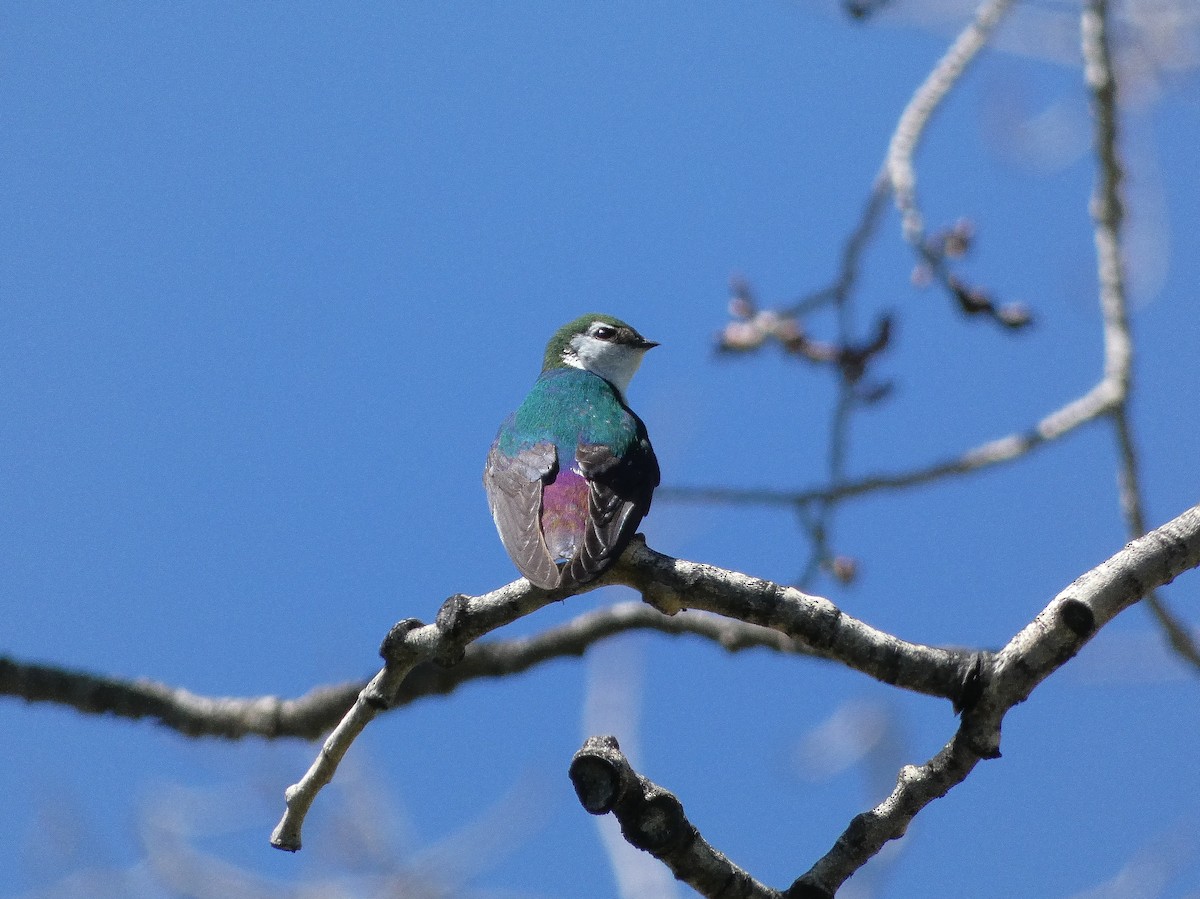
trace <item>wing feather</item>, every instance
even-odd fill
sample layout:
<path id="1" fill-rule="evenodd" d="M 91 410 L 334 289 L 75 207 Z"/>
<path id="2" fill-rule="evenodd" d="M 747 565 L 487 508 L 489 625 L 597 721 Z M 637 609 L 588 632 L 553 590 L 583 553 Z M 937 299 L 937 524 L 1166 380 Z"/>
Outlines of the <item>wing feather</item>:
<path id="1" fill-rule="evenodd" d="M 530 582 L 545 589 L 552 589 L 560 585 L 559 569 L 548 550 L 541 529 L 541 507 L 544 480 L 557 470 L 557 454 L 553 443 L 539 443 L 512 456 L 506 455 L 493 444 L 484 471 L 484 484 L 493 518 L 503 544 L 519 570 Z"/>
<path id="2" fill-rule="evenodd" d="M 626 454 L 617 457 L 609 446 L 601 444 L 579 444 L 575 458 L 589 485 L 589 511 L 586 531 L 580 548 L 561 572 L 560 587 L 571 587 L 588 582 L 604 571 L 625 549 L 650 507 L 653 491 L 660 481 L 658 462 L 640 420 L 635 417 L 638 427 L 638 438 Z"/>

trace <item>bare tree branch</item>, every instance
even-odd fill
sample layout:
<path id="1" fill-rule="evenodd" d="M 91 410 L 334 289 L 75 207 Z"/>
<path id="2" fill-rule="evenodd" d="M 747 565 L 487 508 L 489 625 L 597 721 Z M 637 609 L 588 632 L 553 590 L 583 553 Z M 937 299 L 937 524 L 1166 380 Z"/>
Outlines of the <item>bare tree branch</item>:
<path id="1" fill-rule="evenodd" d="M 973 21 L 963 30 L 914 94 L 902 114 L 891 138 L 885 162 L 885 169 L 901 216 L 904 236 L 914 247 L 924 246 L 925 228 L 916 195 L 916 173 L 913 161 L 916 149 L 934 113 L 974 59 L 987 43 L 993 31 L 1013 4 L 1014 0 L 986 0 L 978 7 Z"/>
<path id="2" fill-rule="evenodd" d="M 834 889 L 885 842 L 898 836 L 918 810 L 964 778 L 977 760 L 998 754 L 1000 721 L 1009 707 L 1025 698 L 1037 683 L 1075 654 L 1100 626 L 1151 590 L 1200 562 L 1200 505 L 1134 543 L 1067 589 L 995 658 L 991 654 L 946 650 L 904 642 L 847 616 L 827 600 L 734 572 L 660 555 L 636 540 L 612 569 L 579 592 L 619 583 L 635 587 L 649 604 L 670 616 L 690 606 L 771 628 L 805 643 L 814 653 L 833 658 L 886 682 L 951 700 L 965 715 L 958 734 L 936 758 L 920 769 L 905 768 L 894 796 L 872 812 L 858 818 L 828 856 L 801 880 Z M 523 579 L 476 598 L 457 593 L 445 602 L 431 626 L 409 618 L 395 625 L 380 649 L 386 663 L 335 729 L 305 776 L 286 791 L 287 810 L 271 837 L 272 845 L 292 851 L 300 849 L 302 824 L 318 792 L 329 783 L 350 745 L 370 720 L 393 703 L 406 676 L 423 660 L 452 665 L 463 658 L 469 641 L 565 596 L 533 587 Z"/>
<path id="3" fill-rule="evenodd" d="M 649 549 L 643 542 L 634 542 L 606 577 L 607 582 L 627 584 L 640 592 L 647 603 L 669 615 L 686 608 L 699 609 L 774 629 L 804 643 L 812 654 L 836 660 L 885 683 L 950 700 L 958 707 L 969 703 L 980 661 L 978 653 L 907 642 L 874 628 L 842 612 L 829 600 L 744 574 L 704 564 L 675 559 Z"/>
<path id="4" fill-rule="evenodd" d="M 0 657 L 0 694 L 18 697 L 33 702 L 50 702 L 94 714 L 109 714 L 132 719 L 150 718 L 187 736 L 211 736 L 234 739 L 252 735 L 269 738 L 288 737 L 317 738 L 340 719 L 362 688 L 362 682 L 320 687 L 299 698 L 286 700 L 271 696 L 251 698 L 206 697 L 148 680 L 126 680 Z"/>
<path id="5" fill-rule="evenodd" d="M 887 394 L 888 384 L 864 388 L 859 383 L 872 357 L 889 345 L 890 318 L 884 318 L 876 344 L 855 344 L 852 297 L 863 253 L 892 195 L 902 218 L 902 234 L 917 255 L 922 268 L 941 282 L 968 315 L 985 313 L 1008 328 L 1021 328 L 1032 321 L 1027 309 L 1017 304 L 999 307 L 986 292 L 970 286 L 949 271 L 950 244 L 966 249 L 967 239 L 962 229 L 954 229 L 955 240 L 927 238 L 916 195 L 915 152 L 934 114 L 1003 19 L 1014 0 L 983 0 L 973 20 L 961 33 L 913 95 L 900 116 L 882 166 L 857 225 L 844 246 L 839 274 L 833 283 L 780 310 L 756 310 L 748 289 L 739 280 L 730 309 L 734 316 L 721 335 L 720 349 L 740 352 L 759 348 L 767 339 L 778 339 L 787 351 L 816 362 L 836 364 L 839 370 L 838 394 L 830 424 L 826 488 L 800 494 L 768 491 L 680 488 L 659 490 L 660 496 L 684 500 L 782 503 L 796 506 L 809 537 L 809 557 L 797 583 L 806 587 L 823 568 L 841 580 L 853 578 L 854 560 L 834 558 L 831 533 L 839 501 L 868 483 L 877 488 L 871 481 L 846 483 L 845 478 L 852 413 L 870 397 Z M 838 337 L 832 346 L 811 339 L 797 318 L 831 302 L 836 308 Z M 956 459 L 950 472 L 943 465 L 909 474 L 915 484 L 946 476 L 964 463 Z M 967 465 L 978 462 L 969 452 Z"/>
<path id="6" fill-rule="evenodd" d="M 869 626 L 841 612 L 828 600 L 713 566 L 677 560 L 652 551 L 638 539 L 603 577 L 579 590 L 580 594 L 609 584 L 626 584 L 639 590 L 648 604 L 670 616 L 689 606 L 772 629 L 802 643 L 812 654 L 839 660 L 882 681 L 951 700 L 957 708 L 971 703 L 982 663 L 979 654 L 908 643 Z M 286 792 L 287 810 L 271 838 L 273 846 L 291 851 L 301 848 L 300 829 L 315 796 L 332 778 L 341 759 L 363 728 L 380 712 L 395 704 L 405 678 L 424 660 L 452 666 L 464 658 L 470 641 L 564 597 L 564 593 L 542 590 L 521 579 L 478 598 L 456 593 L 443 604 L 434 623 L 426 625 L 416 619 L 405 619 L 394 626 L 380 649 L 386 665 L 367 685 L 326 741 L 306 775 Z"/>
<path id="7" fill-rule="evenodd" d="M 894 130 L 882 169 L 856 229 L 844 250 L 841 271 L 834 284 L 800 301 L 795 309 L 784 311 L 789 315 L 825 299 L 837 301 L 841 311 L 857 276 L 859 257 L 876 226 L 887 194 L 892 193 L 901 216 L 904 237 L 928 264 L 925 229 L 916 194 L 915 152 L 934 114 L 1003 19 L 1015 0 L 984 0 L 972 21 L 959 35 L 909 101 Z M 831 454 L 832 477 L 827 487 L 793 491 L 729 488 L 663 487 L 658 496 L 683 501 L 825 507 L 862 494 L 913 487 L 1020 458 L 1031 450 L 1111 411 L 1124 395 L 1124 383 L 1115 383 L 1107 376 L 1084 395 L 1048 415 L 1029 430 L 1011 434 L 970 449 L 956 457 L 905 472 L 875 474 L 842 482 L 846 438 L 841 413 L 836 415 Z"/>
<path id="8" fill-rule="evenodd" d="M 1106 379 L 1101 381 L 1085 394 L 1046 416 L 1027 431 L 1012 433 L 977 446 L 957 456 L 907 471 L 869 475 L 824 487 L 793 491 L 762 489 L 678 487 L 661 487 L 656 495 L 678 501 L 711 502 L 752 505 L 797 506 L 840 501 L 868 494 L 914 488 L 955 476 L 970 474 L 980 470 L 1019 459 L 1033 450 L 1063 437 L 1080 427 L 1112 412 L 1123 396 L 1117 383 Z"/>
<path id="9" fill-rule="evenodd" d="M 830 851 L 783 894 L 758 882 L 707 843 L 686 818 L 678 798 L 633 771 L 612 737 L 592 737 L 572 761 L 571 776 L 583 807 L 595 814 L 614 811 L 629 842 L 661 859 L 676 875 L 707 897 L 786 897 L 790 899 L 832 897 L 846 880 L 889 841 L 902 835 L 913 818 L 927 805 L 965 779 L 980 760 L 1000 757 L 1001 724 L 1008 710 L 1027 699 L 1035 687 L 1074 656 L 1108 622 L 1151 590 L 1200 565 L 1200 504 L 1128 546 L 1066 588 L 995 656 L 980 657 L 984 663 L 973 702 L 968 704 L 956 734 L 932 759 L 920 766 L 904 766 L 892 794 L 873 809 L 857 816 Z M 637 585 L 646 595 L 659 592 L 658 576 L 670 567 L 704 593 L 704 572 L 695 578 L 694 564 L 669 560 L 636 543 L 620 564 L 642 578 L 653 576 L 653 582 Z M 656 600 L 672 603 L 684 600 L 669 582 Z"/>
<path id="10" fill-rule="evenodd" d="M 589 647 L 606 638 L 634 630 L 649 630 L 670 635 L 696 635 L 710 640 L 731 652 L 760 647 L 786 653 L 825 657 L 809 648 L 801 641 L 769 628 L 698 611 L 669 616 L 643 603 L 629 601 L 585 613 L 570 621 L 527 638 L 476 643 L 467 648 L 462 661 L 450 667 L 426 663 L 416 667 L 406 680 L 391 705 L 396 707 L 426 696 L 449 693 L 462 684 L 483 678 L 495 678 L 522 672 L 551 659 L 582 655 Z"/>
<path id="11" fill-rule="evenodd" d="M 1091 93 L 1098 175 L 1091 207 L 1093 221 L 1105 349 L 1105 378 L 1120 386 L 1120 401 L 1113 407 L 1111 419 L 1119 454 L 1119 496 L 1121 511 L 1131 538 L 1146 533 L 1136 452 L 1129 412 L 1134 349 L 1128 313 L 1123 241 L 1124 206 L 1121 194 L 1125 171 L 1118 150 L 1118 90 L 1110 37 L 1108 0 L 1086 0 L 1081 19 L 1081 37 L 1085 80 Z M 1154 590 L 1144 599 L 1176 653 L 1200 669 L 1200 647 Z"/>
<path id="12" fill-rule="evenodd" d="M 841 303 L 848 299 L 857 283 L 863 255 L 871 239 L 876 232 L 887 208 L 891 192 L 891 186 L 885 170 L 878 175 L 860 215 L 859 221 L 843 247 L 839 269 L 836 279 L 826 287 L 802 297 L 790 306 L 778 311 L 780 315 L 790 317 L 802 316 L 830 302 Z"/>
<path id="13" fill-rule="evenodd" d="M 127 680 L 0 657 L 0 695 L 62 705 L 90 714 L 108 714 L 136 720 L 148 718 L 188 736 L 236 739 L 248 737 L 317 739 L 339 722 L 366 685 L 363 681 L 319 687 L 294 700 L 275 697 L 207 697 L 145 679 Z M 624 602 L 583 614 L 570 621 L 528 638 L 474 643 L 468 647 L 461 662 L 449 668 L 428 660 L 414 667 L 389 705 L 394 708 L 431 696 L 449 694 L 465 683 L 520 673 L 551 659 L 581 655 L 597 642 L 627 631 L 649 630 L 671 635 L 695 635 L 710 640 L 731 652 L 760 647 L 786 653 L 820 656 L 799 641 L 770 628 L 700 612 L 687 612 L 670 617 L 640 602 Z"/>
<path id="14" fill-rule="evenodd" d="M 916 91 L 903 111 L 891 138 L 885 160 L 883 173 L 890 185 L 900 215 L 903 236 L 916 252 L 929 273 L 957 300 L 962 310 L 969 315 L 986 314 L 1007 328 L 1022 328 L 1031 322 L 1029 311 L 1019 304 L 1001 307 L 995 304 L 986 292 L 969 286 L 948 270 L 945 252 L 935 248 L 936 241 L 929 241 L 917 196 L 917 176 L 914 161 L 915 153 L 933 115 L 989 40 L 1013 5 L 1015 0 L 985 0 L 978 6 L 973 20 L 961 32 Z"/>
<path id="15" fill-rule="evenodd" d="M 1095 140 L 1098 165 L 1098 179 L 1091 205 L 1100 285 L 1100 303 L 1104 326 L 1105 358 L 1105 375 L 1123 386 L 1122 396 L 1127 395 L 1132 373 L 1132 343 L 1126 304 L 1124 263 L 1121 247 L 1121 231 L 1124 213 L 1121 191 L 1123 169 L 1117 150 L 1117 90 L 1109 40 L 1107 0 L 1085 0 L 1081 24 L 1085 79 L 1091 92 L 1096 131 Z"/>
<path id="16" fill-rule="evenodd" d="M 572 759 L 569 774 L 580 802 L 587 811 L 595 816 L 612 812 L 621 825 L 622 834 L 630 844 L 651 854 L 665 864 L 675 876 L 704 896 L 726 899 L 780 899 L 780 892 L 763 885 L 709 844 L 687 818 L 680 802 L 673 794 L 637 773 L 622 752 L 614 736 L 591 736 Z"/>
<path id="17" fill-rule="evenodd" d="M 983 676 L 979 700 L 965 711 L 956 735 L 927 764 L 902 768 L 893 794 L 873 809 L 856 817 L 832 849 L 787 891 L 789 896 L 832 897 L 839 887 L 888 841 L 900 837 L 920 810 L 964 780 L 979 760 L 999 757 L 1001 723 L 1008 710 L 1028 698 L 1035 687 L 1074 656 L 1107 622 L 1151 591 L 1200 564 L 1200 506 L 1195 506 L 1161 527 L 1134 542 L 1066 588 L 998 653 Z"/>
<path id="18" fill-rule="evenodd" d="M 1125 172 L 1118 151 L 1118 87 L 1113 63 L 1107 0 L 1086 0 L 1081 23 L 1085 78 L 1091 92 L 1096 131 L 1095 142 L 1099 174 L 1091 208 L 1094 221 L 1104 342 L 1103 376 L 1087 393 L 1044 418 L 1032 428 L 985 443 L 955 457 L 908 471 L 870 475 L 847 481 L 840 479 L 846 443 L 845 398 L 840 394 L 831 440 L 831 465 L 828 486 L 797 491 L 767 489 L 668 487 L 660 489 L 659 497 L 681 501 L 790 506 L 804 513 L 811 507 L 816 514 L 804 516 L 812 547 L 805 579 L 829 556 L 829 526 L 834 505 L 850 498 L 876 492 L 912 488 L 1015 460 L 1097 418 L 1108 417 L 1118 446 L 1120 507 L 1130 536 L 1140 536 L 1146 528 L 1129 407 L 1132 377 L 1133 344 L 1128 314 L 1122 243 L 1123 203 L 1120 194 Z M 905 236 L 919 251 L 927 242 L 916 194 L 915 150 L 934 112 L 1012 5 L 1010 0 L 990 0 L 979 7 L 973 22 L 961 33 L 907 105 L 894 132 L 884 167 L 858 229 L 845 250 L 841 280 L 810 298 L 826 297 L 843 303 L 856 272 L 857 256 L 876 222 L 879 201 L 891 188 L 902 217 Z M 1195 668 L 1200 668 L 1200 647 L 1156 591 L 1144 598 L 1172 648 Z"/>

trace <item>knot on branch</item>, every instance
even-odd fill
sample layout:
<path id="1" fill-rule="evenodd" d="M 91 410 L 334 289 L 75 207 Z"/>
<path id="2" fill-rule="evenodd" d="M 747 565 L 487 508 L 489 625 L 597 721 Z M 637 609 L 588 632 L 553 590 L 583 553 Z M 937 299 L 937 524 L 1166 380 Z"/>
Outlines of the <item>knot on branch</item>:
<path id="1" fill-rule="evenodd" d="M 1060 618 L 1066 627 L 1081 640 L 1085 640 L 1093 634 L 1096 628 L 1095 616 L 1089 606 L 1073 597 L 1063 601 L 1060 606 L 1058 612 Z"/>
<path id="2" fill-rule="evenodd" d="M 404 664 L 415 654 L 414 650 L 407 646 L 407 635 L 412 631 L 424 626 L 420 620 L 415 618 L 406 618 L 394 624 L 382 642 L 380 648 L 379 653 L 387 665 L 393 665 Z"/>
<path id="3" fill-rule="evenodd" d="M 683 848 L 695 838 L 696 832 L 686 817 L 681 803 L 674 795 L 637 774 L 621 751 L 615 736 L 591 736 L 572 759 L 569 775 L 581 804 L 589 813 L 596 815 L 612 812 L 620 824 L 625 839 L 633 846 L 658 855 Z"/>
<path id="4" fill-rule="evenodd" d="M 446 667 L 455 666 L 465 655 L 465 642 L 462 638 L 462 632 L 470 597 L 460 593 L 448 597 L 440 608 L 434 621 L 442 636 L 442 647 L 434 659 L 437 664 Z"/>
<path id="5" fill-rule="evenodd" d="M 613 760 L 613 754 L 624 761 L 616 738 L 608 735 L 590 737 L 573 758 L 569 770 L 569 775 L 581 804 L 588 813 L 595 815 L 607 814 L 617 804 L 623 784 L 620 763 Z"/>
<path id="6" fill-rule="evenodd" d="M 972 654 L 970 662 L 965 668 L 957 695 L 952 698 L 953 708 L 956 714 L 963 714 L 973 709 L 985 689 L 987 677 L 985 672 L 990 668 L 990 653 L 979 652 Z"/>

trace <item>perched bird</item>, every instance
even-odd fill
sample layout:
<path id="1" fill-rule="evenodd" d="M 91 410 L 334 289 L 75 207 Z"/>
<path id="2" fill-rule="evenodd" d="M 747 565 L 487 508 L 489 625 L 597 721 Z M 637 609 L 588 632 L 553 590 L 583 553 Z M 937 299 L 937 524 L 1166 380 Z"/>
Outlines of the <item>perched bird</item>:
<path id="1" fill-rule="evenodd" d="M 625 392 L 646 351 L 656 346 L 627 324 L 606 314 L 587 314 L 560 328 L 547 344 L 541 374 L 518 409 L 503 422 L 488 456 L 483 477 L 492 515 L 505 548 L 522 574 L 533 584 L 546 589 L 569 589 L 594 579 L 621 555 L 650 507 L 652 494 L 660 479 L 659 466 L 642 420 L 626 406 Z"/>

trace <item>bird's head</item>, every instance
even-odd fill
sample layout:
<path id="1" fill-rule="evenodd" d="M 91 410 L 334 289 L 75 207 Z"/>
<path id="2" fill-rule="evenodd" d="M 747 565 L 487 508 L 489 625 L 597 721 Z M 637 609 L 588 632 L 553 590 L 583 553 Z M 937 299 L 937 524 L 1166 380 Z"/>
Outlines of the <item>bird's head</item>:
<path id="1" fill-rule="evenodd" d="M 587 314 L 565 325 L 554 333 L 547 346 L 542 371 L 564 367 L 574 367 L 594 373 L 611 383 L 623 396 L 646 351 L 660 344 L 647 340 L 628 324 L 611 316 L 602 314 Z"/>

